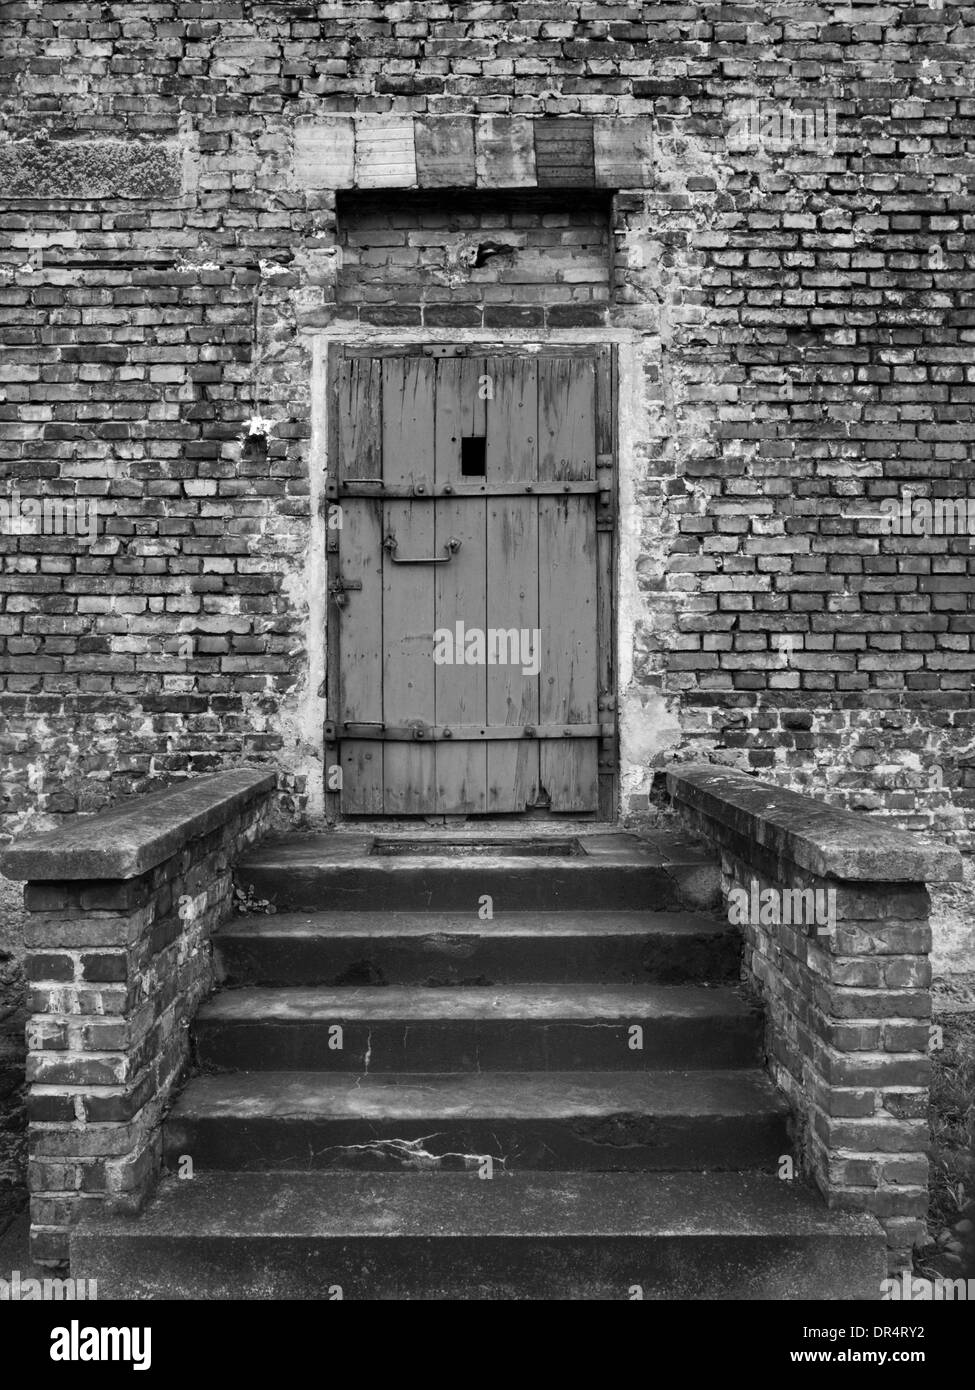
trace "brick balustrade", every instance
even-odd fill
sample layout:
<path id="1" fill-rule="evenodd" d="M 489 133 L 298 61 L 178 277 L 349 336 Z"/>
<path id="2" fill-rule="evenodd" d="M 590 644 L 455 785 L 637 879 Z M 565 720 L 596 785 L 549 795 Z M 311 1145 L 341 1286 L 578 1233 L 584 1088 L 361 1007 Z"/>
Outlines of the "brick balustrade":
<path id="1" fill-rule="evenodd" d="M 930 943 L 928 883 L 961 878 L 958 852 L 715 765 L 686 765 L 668 770 L 667 785 L 674 807 L 688 825 L 721 850 L 725 898 L 737 887 L 751 898 L 770 889 L 835 893 L 833 920 L 825 925 L 761 921 L 770 913 L 748 910 L 742 975 L 763 1001 L 766 1015 L 766 1052 L 772 1076 L 791 1100 L 796 1124 L 796 1143 L 805 1168 L 833 1207 L 859 1208 L 875 1215 L 886 1229 L 892 1268 L 905 1266 L 928 1205 L 928 1092 L 930 1073 Z"/>
<path id="2" fill-rule="evenodd" d="M 42 1263 L 65 1260 L 70 1227 L 92 1203 L 137 1211 L 153 1187 L 159 1164 L 159 1120 L 188 1060 L 187 1024 L 212 984 L 208 934 L 231 912 L 232 863 L 268 827 L 275 776 L 246 770 L 215 775 L 121 804 L 51 834 L 18 841 L 0 860 L 5 875 L 26 881 L 29 1002 L 28 1061 L 33 1254 Z M 712 765 L 674 767 L 666 779 L 675 810 L 721 852 L 725 893 L 797 890 L 836 894 L 830 924 L 768 922 L 750 911 L 745 926 L 744 978 L 765 1004 L 769 1069 L 792 1103 L 801 1162 L 832 1206 L 866 1209 L 885 1225 L 894 1269 L 905 1264 L 926 1209 L 930 1024 L 928 884 L 961 876 L 957 852 Z"/>
<path id="3" fill-rule="evenodd" d="M 253 770 L 238 770 L 199 779 L 129 801 L 45 835 L 22 839 L 5 852 L 0 867 L 9 878 L 26 879 L 29 1115 L 32 1254 L 42 1264 L 67 1260 L 69 1229 L 91 1204 L 106 1202 L 120 1210 L 138 1210 L 151 1190 L 159 1168 L 159 1119 L 188 1062 L 188 1022 L 213 983 L 208 935 L 232 911 L 232 862 L 267 828 L 276 776 Z"/>

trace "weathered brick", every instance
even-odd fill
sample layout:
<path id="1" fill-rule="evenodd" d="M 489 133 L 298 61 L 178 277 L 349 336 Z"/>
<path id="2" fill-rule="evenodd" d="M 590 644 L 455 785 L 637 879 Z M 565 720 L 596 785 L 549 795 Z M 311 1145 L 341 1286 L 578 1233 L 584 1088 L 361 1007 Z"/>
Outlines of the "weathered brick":
<path id="1" fill-rule="evenodd" d="M 87 981 L 98 982 L 125 982 L 128 976 L 129 963 L 126 954 L 119 952 L 84 952 L 80 958 L 81 978 Z"/>
<path id="2" fill-rule="evenodd" d="M 25 885 L 24 903 L 27 910 L 31 912 L 52 912 L 67 908 L 70 901 L 66 885 L 36 882 Z"/>
<path id="3" fill-rule="evenodd" d="M 126 913 L 142 907 L 148 901 L 150 890 L 148 882 L 140 878 L 114 882 L 106 880 L 95 882 L 82 886 L 79 891 L 79 901 L 82 911 L 114 911 Z"/>
<path id="4" fill-rule="evenodd" d="M 34 981 L 60 981 L 65 982 L 73 980 L 75 972 L 74 961 L 69 955 L 53 953 L 31 953 L 25 957 L 24 968 L 27 979 Z"/>

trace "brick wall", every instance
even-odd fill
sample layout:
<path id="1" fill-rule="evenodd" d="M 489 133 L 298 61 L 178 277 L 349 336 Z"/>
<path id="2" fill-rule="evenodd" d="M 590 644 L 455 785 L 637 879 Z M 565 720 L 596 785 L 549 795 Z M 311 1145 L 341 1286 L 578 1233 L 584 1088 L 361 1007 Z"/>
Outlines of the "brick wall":
<path id="1" fill-rule="evenodd" d="M 631 377 L 622 463 L 629 492 L 620 630 L 626 806 L 640 812 L 652 769 L 679 753 L 718 758 L 971 846 L 975 785 L 970 541 L 965 537 L 888 537 L 857 516 L 907 487 L 946 498 L 972 495 L 971 9 L 957 4 L 516 4 L 84 3 L 3 6 L 3 140 L 8 143 L 0 208 L 0 328 L 14 351 L 1 412 L 0 464 L 22 493 L 96 498 L 107 512 L 92 548 L 69 536 L 0 534 L 3 811 L 12 830 L 35 808 L 53 816 L 91 808 L 156 780 L 251 758 L 275 759 L 292 775 L 295 806 L 314 805 L 323 772 L 308 713 L 316 697 L 307 588 L 311 333 L 363 330 L 362 301 L 336 271 L 336 194 L 294 159 L 294 126 L 353 116 L 372 121 L 534 118 L 536 167 L 555 120 L 651 120 L 652 168 L 613 200 L 607 332 L 631 334 Z M 825 145 L 734 142 L 732 125 L 751 100 L 774 112 L 814 106 L 824 115 Z M 241 447 L 252 414 L 275 420 L 267 449 Z M 103 142 L 97 151 L 60 161 L 44 149 L 61 141 Z M 592 176 L 565 158 L 572 187 Z"/>
<path id="2" fill-rule="evenodd" d="M 24 996 L 24 983 L 20 966 L 20 952 L 5 951 L 0 945 L 0 1236 L 26 1201 L 25 1177 L 26 1137 L 26 1092 L 24 1087 L 26 1010 Z"/>
<path id="3" fill-rule="evenodd" d="M 594 327 L 607 322 L 610 275 L 609 200 L 565 195 L 399 195 L 388 193 L 345 199 L 339 211 L 339 244 L 342 256 L 337 289 L 337 303 L 351 315 L 358 310 L 361 323 L 395 326 L 473 329 Z"/>

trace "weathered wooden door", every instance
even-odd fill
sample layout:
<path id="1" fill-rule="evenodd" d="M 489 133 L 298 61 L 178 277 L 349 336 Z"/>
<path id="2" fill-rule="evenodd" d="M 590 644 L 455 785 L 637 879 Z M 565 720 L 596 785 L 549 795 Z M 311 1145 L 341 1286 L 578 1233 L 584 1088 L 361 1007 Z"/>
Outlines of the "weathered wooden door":
<path id="1" fill-rule="evenodd" d="M 615 804 L 615 733 L 611 639 L 614 484 L 611 420 L 611 357 L 608 349 L 562 349 L 531 353 L 417 347 L 412 350 L 334 349 L 330 371 L 331 471 L 328 490 L 340 523 L 330 530 L 329 763 L 341 766 L 341 812 L 374 815 L 517 813 L 539 808 L 612 817 Z"/>

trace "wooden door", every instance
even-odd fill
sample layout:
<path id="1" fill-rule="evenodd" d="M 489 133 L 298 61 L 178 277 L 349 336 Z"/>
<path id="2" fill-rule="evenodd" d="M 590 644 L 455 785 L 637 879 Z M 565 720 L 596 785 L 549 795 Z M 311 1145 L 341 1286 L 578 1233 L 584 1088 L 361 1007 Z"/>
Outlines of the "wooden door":
<path id="1" fill-rule="evenodd" d="M 333 471 L 327 488 L 342 524 L 330 531 L 329 688 L 328 763 L 341 765 L 340 809 L 345 815 L 485 815 L 539 810 L 612 816 L 615 808 L 615 736 L 611 631 L 614 486 L 611 423 L 611 361 L 608 349 L 561 349 L 529 354 L 468 349 L 350 349 L 334 349 L 330 373 Z"/>

